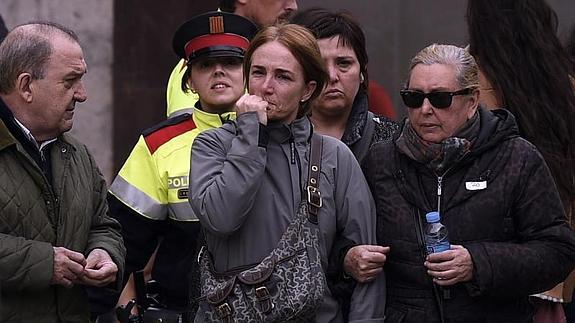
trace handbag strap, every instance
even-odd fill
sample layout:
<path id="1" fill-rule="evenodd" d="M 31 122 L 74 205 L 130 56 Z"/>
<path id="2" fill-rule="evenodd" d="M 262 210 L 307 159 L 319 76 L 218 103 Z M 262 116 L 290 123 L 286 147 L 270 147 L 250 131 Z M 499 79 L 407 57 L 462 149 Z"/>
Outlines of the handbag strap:
<path id="1" fill-rule="evenodd" d="M 323 137 L 314 133 L 311 138 L 309 170 L 308 175 L 307 188 L 306 186 L 309 218 L 309 221 L 314 224 L 318 224 L 318 212 L 322 205 L 322 200 L 321 193 L 319 189 L 319 183 L 321 171 L 321 161 L 323 146 Z"/>

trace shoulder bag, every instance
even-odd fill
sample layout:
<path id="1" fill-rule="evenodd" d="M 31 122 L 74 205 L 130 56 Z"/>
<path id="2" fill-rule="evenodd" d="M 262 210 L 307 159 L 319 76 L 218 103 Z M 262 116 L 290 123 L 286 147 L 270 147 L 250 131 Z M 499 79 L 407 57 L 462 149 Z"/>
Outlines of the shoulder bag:
<path id="1" fill-rule="evenodd" d="M 302 192 L 302 201 L 295 215 L 275 248 L 258 264 L 221 273 L 215 271 L 210 253 L 205 250 L 200 256 L 201 286 L 200 309 L 206 322 L 309 322 L 314 320 L 316 312 L 322 302 L 327 284 L 321 264 L 318 222 L 318 210 L 323 206 L 319 188 L 321 159 L 323 142 L 321 136 L 314 134 L 311 142 L 309 175 L 306 188 Z"/>

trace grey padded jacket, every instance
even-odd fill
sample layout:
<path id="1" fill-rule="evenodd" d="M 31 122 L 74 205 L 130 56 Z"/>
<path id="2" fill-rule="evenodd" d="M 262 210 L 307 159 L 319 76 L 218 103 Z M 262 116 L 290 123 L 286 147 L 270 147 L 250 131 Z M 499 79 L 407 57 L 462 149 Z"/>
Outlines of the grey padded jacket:
<path id="1" fill-rule="evenodd" d="M 291 125 L 275 124 L 261 127 L 254 112 L 239 115 L 237 121 L 226 124 L 221 128 L 207 131 L 198 136 L 193 145 L 190 180 L 190 202 L 206 231 L 207 244 L 214 258 L 216 270 L 225 271 L 235 267 L 259 262 L 274 248 L 294 215 L 301 199 L 302 179 L 307 179 L 310 141 L 313 130 L 308 118 L 297 119 Z M 374 202 L 364 177 L 355 158 L 347 146 L 338 140 L 324 136 L 321 170 L 320 187 L 323 203 L 319 215 L 320 239 L 322 243 L 322 265 L 326 268 L 333 242 L 338 234 L 360 244 L 372 244 L 376 243 Z M 358 284 L 353 293 L 351 305 L 350 322 L 383 322 L 385 303 L 385 278 L 382 273 L 374 283 Z M 316 322 L 343 322 L 337 303 L 326 290 L 325 299 L 316 316 Z"/>

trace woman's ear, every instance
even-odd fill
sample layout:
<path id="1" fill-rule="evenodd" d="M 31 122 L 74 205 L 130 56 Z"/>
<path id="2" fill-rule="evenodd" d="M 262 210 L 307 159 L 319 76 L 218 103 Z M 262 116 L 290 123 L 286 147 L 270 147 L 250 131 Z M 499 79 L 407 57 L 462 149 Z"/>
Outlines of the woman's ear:
<path id="1" fill-rule="evenodd" d="M 300 100 L 300 102 L 304 102 L 308 100 L 311 97 L 315 90 L 317 86 L 317 82 L 315 81 L 310 81 L 306 84 L 304 94 Z"/>
<path id="2" fill-rule="evenodd" d="M 195 94 L 197 93 L 195 89 L 194 83 L 191 77 L 188 80 L 188 86 L 191 92 Z"/>
<path id="3" fill-rule="evenodd" d="M 480 92 L 477 88 L 470 94 L 469 101 L 467 119 L 470 120 L 475 114 L 478 108 L 479 104 L 479 98 Z"/>
<path id="4" fill-rule="evenodd" d="M 21 73 L 17 78 L 16 80 L 15 89 L 19 94 L 27 103 L 31 103 L 33 99 L 33 90 L 34 86 L 33 81 L 31 74 L 27 73 Z"/>

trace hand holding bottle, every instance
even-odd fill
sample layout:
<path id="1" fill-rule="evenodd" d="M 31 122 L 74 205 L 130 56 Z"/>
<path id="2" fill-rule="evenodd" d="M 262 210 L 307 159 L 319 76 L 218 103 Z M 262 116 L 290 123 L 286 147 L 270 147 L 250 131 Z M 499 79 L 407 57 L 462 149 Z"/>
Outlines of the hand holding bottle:
<path id="1" fill-rule="evenodd" d="M 428 274 L 433 277 L 433 281 L 440 286 L 450 286 L 460 282 L 470 281 L 473 277 L 473 262 L 467 249 L 460 245 L 451 245 L 451 249 L 443 252 L 429 254 L 424 264 L 428 270 Z"/>

